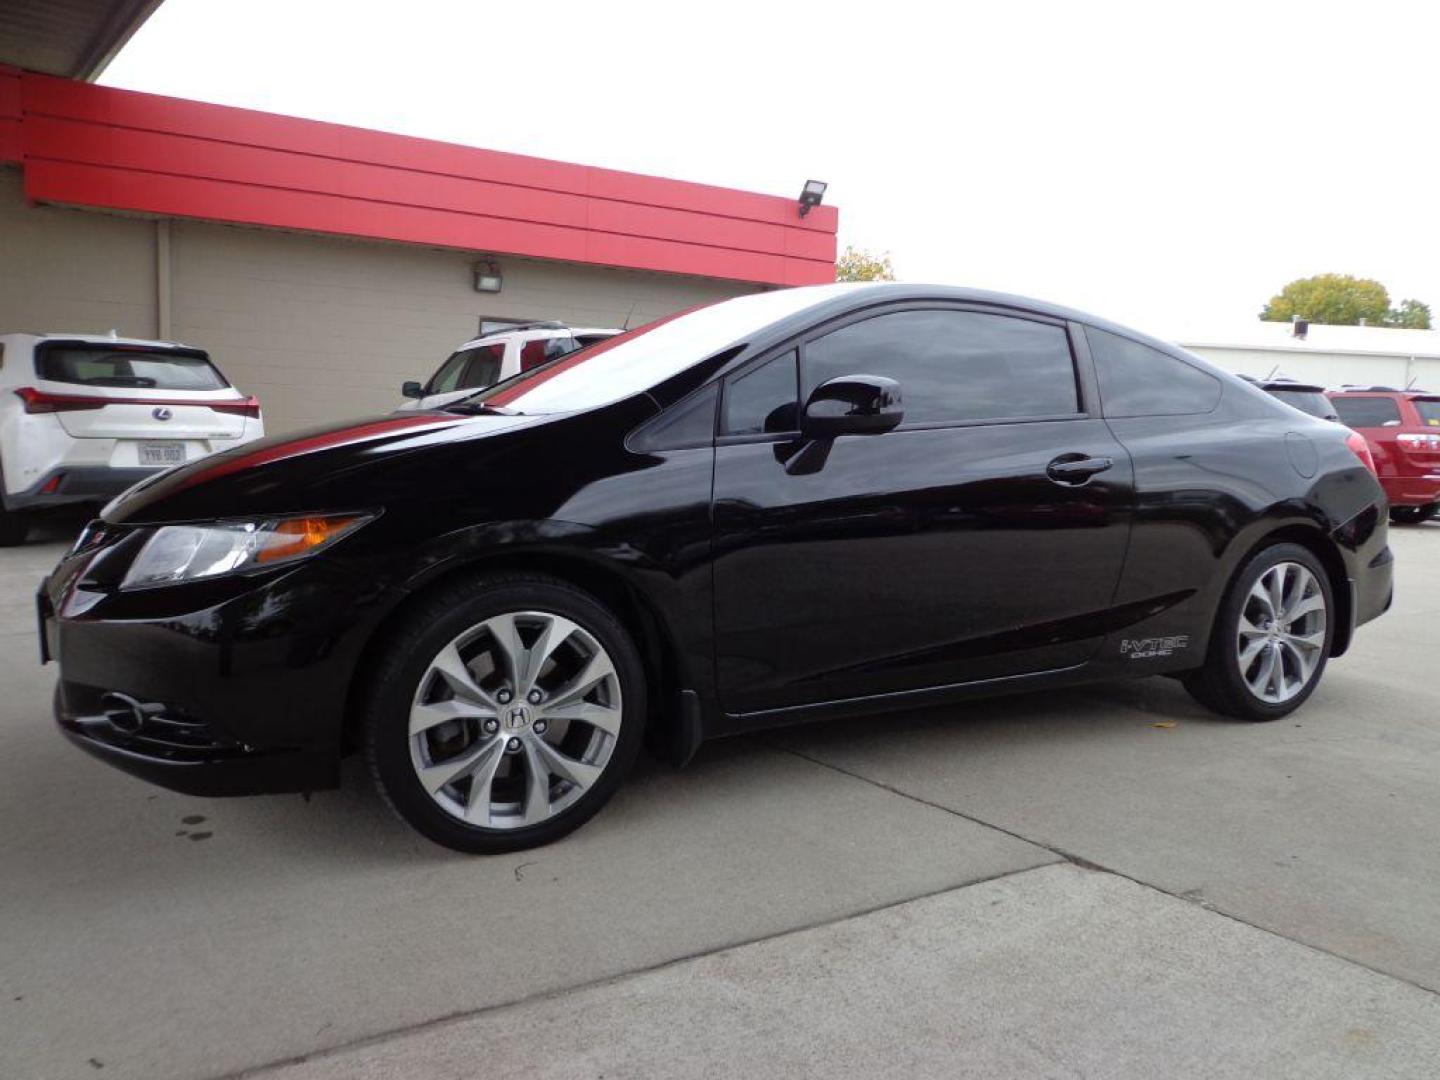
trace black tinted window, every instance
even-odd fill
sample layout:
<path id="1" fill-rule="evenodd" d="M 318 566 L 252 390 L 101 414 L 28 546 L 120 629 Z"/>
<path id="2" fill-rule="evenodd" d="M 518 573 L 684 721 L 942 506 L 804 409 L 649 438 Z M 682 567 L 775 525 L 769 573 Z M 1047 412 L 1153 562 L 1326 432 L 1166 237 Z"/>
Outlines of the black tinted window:
<path id="1" fill-rule="evenodd" d="M 1095 363 L 1105 415 L 1113 417 L 1196 414 L 1210 412 L 1219 401 L 1223 386 L 1219 379 L 1174 357 L 1138 342 L 1088 326 L 1086 332 Z"/>
<path id="2" fill-rule="evenodd" d="M 797 426 L 798 410 L 796 400 L 797 390 L 796 353 L 792 350 L 731 381 L 727 387 L 725 395 L 723 431 L 728 434 L 749 434 L 794 431 Z"/>
<path id="3" fill-rule="evenodd" d="M 115 348 L 98 345 L 60 346 L 43 346 L 36 358 L 36 373 L 39 379 L 92 386 L 177 390 L 212 390 L 225 388 L 229 385 L 203 354 L 130 347 Z"/>
<path id="4" fill-rule="evenodd" d="M 1388 424 L 1394 425 L 1400 423 L 1399 407 L 1394 399 L 1386 397 L 1336 397 L 1332 402 L 1342 423 L 1350 427 L 1382 427 Z"/>
<path id="5" fill-rule="evenodd" d="M 969 311 L 927 310 L 886 314 L 847 326 L 805 345 L 805 395 L 829 379 L 858 373 L 896 378 L 903 394 L 906 424 L 1075 414 L 1078 410 L 1078 394 L 1068 338 L 1062 327 L 1018 318 Z"/>

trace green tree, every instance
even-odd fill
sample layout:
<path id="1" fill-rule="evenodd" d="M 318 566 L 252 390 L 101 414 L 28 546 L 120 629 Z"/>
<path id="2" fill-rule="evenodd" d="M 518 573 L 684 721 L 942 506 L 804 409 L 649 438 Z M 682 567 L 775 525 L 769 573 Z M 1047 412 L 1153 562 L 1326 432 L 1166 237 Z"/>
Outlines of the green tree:
<path id="1" fill-rule="evenodd" d="M 836 282 L 892 281 L 896 280 L 889 252 L 877 256 L 865 250 L 848 245 L 836 263 Z"/>
<path id="2" fill-rule="evenodd" d="M 1322 274 L 1290 282 L 1270 300 L 1260 315 L 1261 320 L 1286 322 L 1298 318 L 1321 324 L 1338 325 L 1357 325 L 1363 319 L 1371 325 L 1384 325 L 1390 312 L 1389 295 L 1384 286 L 1377 281 L 1339 274 Z"/>
<path id="3" fill-rule="evenodd" d="M 1432 325 L 1430 307 L 1425 303 L 1411 299 L 1406 299 L 1396 308 L 1391 308 L 1387 314 L 1386 325 L 1395 327 L 1411 329 L 1431 329 Z"/>

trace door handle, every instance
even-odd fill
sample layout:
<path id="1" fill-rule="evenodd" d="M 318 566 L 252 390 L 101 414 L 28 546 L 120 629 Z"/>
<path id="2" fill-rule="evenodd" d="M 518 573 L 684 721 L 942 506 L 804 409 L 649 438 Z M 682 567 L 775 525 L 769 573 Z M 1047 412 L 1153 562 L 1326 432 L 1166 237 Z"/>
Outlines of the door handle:
<path id="1" fill-rule="evenodd" d="M 1061 484 L 1078 486 L 1088 481 L 1092 476 L 1110 469 L 1114 464 L 1113 459 L 1106 457 L 1093 457 L 1076 453 L 1062 455 L 1052 460 L 1048 465 L 1046 471 L 1048 477 L 1053 481 Z"/>

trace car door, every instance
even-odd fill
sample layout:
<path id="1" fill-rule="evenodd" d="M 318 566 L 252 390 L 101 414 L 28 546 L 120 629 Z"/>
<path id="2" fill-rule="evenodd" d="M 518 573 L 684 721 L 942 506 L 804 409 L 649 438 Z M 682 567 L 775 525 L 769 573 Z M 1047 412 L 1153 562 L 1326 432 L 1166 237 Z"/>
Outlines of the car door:
<path id="1" fill-rule="evenodd" d="M 1129 459 L 1098 415 L 1091 377 L 1077 368 L 1070 326 L 1042 316 L 939 303 L 881 308 L 824 325 L 731 376 L 724 387 L 714 478 L 716 672 L 722 707 L 736 714 L 981 680 L 1081 664 L 1097 648 L 1123 560 L 1133 497 Z M 906 410 L 902 424 L 886 434 L 844 436 L 821 444 L 798 436 L 799 405 L 820 382 L 851 373 L 886 376 L 899 381 Z"/>

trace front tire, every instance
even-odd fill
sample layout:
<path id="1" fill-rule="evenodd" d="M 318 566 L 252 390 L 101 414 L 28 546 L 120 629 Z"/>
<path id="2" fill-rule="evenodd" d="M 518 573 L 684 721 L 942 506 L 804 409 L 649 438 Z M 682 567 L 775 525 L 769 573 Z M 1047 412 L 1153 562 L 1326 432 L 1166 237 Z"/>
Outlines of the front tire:
<path id="1" fill-rule="evenodd" d="M 1396 524 L 1421 524 L 1435 517 L 1440 510 L 1440 504 L 1434 503 L 1422 506 L 1414 506 L 1392 507 L 1390 511 L 1390 520 Z"/>
<path id="2" fill-rule="evenodd" d="M 404 820 L 433 841 L 460 852 L 490 854 L 522 850 L 558 840 L 591 818 L 616 791 L 642 746 L 646 713 L 646 687 L 640 657 L 628 634 L 609 611 L 589 595 L 555 578 L 528 574 L 507 574 L 474 580 L 422 606 L 389 640 L 386 655 L 371 678 L 365 720 L 367 758 L 378 788 Z"/>
<path id="3" fill-rule="evenodd" d="M 1335 606 L 1327 573 L 1315 555 L 1300 545 L 1282 542 L 1261 550 L 1246 563 L 1227 592 L 1216 617 L 1205 666 L 1184 676 L 1184 686 L 1198 702 L 1217 713 L 1244 720 L 1267 721 L 1287 716 L 1307 700 L 1323 674 L 1333 639 Z"/>

